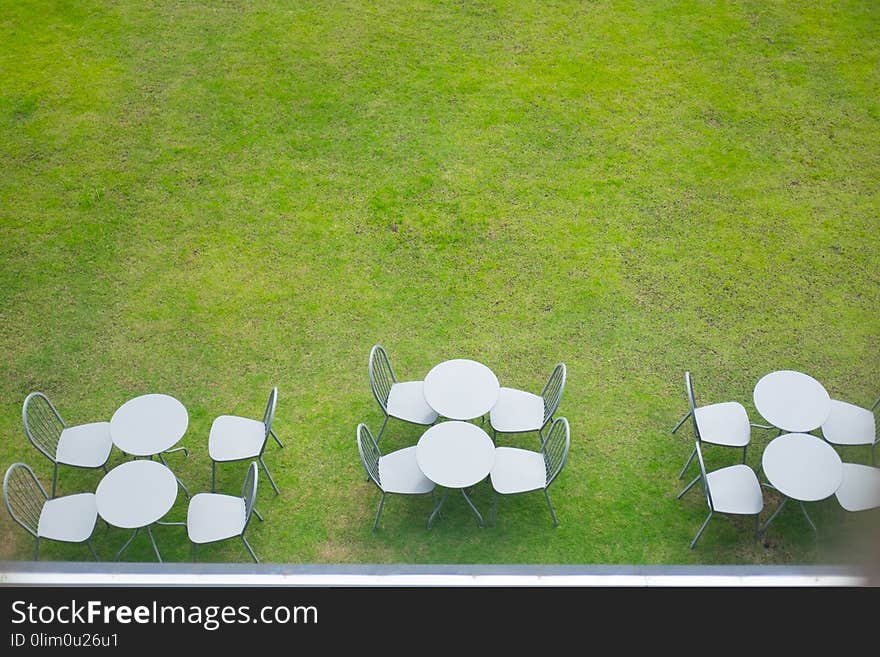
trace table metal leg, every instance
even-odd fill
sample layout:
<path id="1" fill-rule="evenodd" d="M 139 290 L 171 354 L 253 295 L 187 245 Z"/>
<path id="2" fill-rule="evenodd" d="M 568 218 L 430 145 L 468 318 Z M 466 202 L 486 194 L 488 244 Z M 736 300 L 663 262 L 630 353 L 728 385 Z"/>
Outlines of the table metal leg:
<path id="1" fill-rule="evenodd" d="M 785 497 L 778 507 L 767 521 L 763 526 L 760 531 L 761 534 L 763 534 L 772 522 L 779 514 L 786 505 L 790 498 Z"/>
<path id="2" fill-rule="evenodd" d="M 468 504 L 473 511 L 476 515 L 479 521 L 479 525 L 482 529 L 483 525 L 483 518 L 478 510 L 469 497 L 464 489 L 461 489 L 461 493 Z"/>
<path id="3" fill-rule="evenodd" d="M 150 526 L 146 526 L 146 532 L 150 540 L 155 553 L 159 562 L 162 563 L 162 559 L 153 536 Z"/>
<path id="4" fill-rule="evenodd" d="M 127 549 L 137 535 L 139 534 L 140 528 L 134 530 L 131 536 L 115 555 L 114 559 L 118 560 L 123 552 Z"/>
<path id="5" fill-rule="evenodd" d="M 449 489 L 446 489 L 438 504 L 435 507 L 433 511 L 428 520 L 427 527 L 430 529 L 432 526 L 434 521 L 439 514 L 441 509 L 447 498 L 449 494 Z"/>
<path id="6" fill-rule="evenodd" d="M 186 497 L 189 498 L 189 493 L 187 488 L 175 473 L 175 478 L 178 484 L 184 492 Z M 159 459 L 164 466 L 169 467 L 163 456 L 163 454 L 158 454 Z M 183 449 L 182 447 L 177 449 Z M 168 470 L 171 470 L 170 466 Z"/>
<path id="7" fill-rule="evenodd" d="M 808 513 L 803 502 L 798 502 L 804 515 L 811 527 L 814 533 L 816 540 L 818 540 L 818 532 L 817 528 Z"/>

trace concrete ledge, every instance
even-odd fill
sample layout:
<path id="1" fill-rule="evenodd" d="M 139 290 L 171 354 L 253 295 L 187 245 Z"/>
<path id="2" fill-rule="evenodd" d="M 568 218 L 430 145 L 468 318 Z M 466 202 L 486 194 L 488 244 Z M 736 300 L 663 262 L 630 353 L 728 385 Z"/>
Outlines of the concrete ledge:
<path id="1" fill-rule="evenodd" d="M 422 565 L 226 564 L 50 562 L 0 562 L 0 586 L 149 587 L 259 586 L 324 587 L 527 586 L 574 587 L 790 587 L 809 586 L 852 587 L 880 585 L 879 577 L 862 569 L 844 566 L 655 566 L 611 565 Z"/>

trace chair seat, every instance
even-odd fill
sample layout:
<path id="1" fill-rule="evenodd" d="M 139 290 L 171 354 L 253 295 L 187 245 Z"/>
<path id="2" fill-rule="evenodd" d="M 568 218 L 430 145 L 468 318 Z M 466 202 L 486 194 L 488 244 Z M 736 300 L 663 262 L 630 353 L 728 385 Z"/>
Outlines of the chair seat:
<path id="1" fill-rule="evenodd" d="M 392 384 L 387 403 L 387 412 L 391 417 L 418 424 L 427 425 L 431 424 L 437 420 L 438 414 L 430 407 L 425 399 L 423 390 L 424 386 L 422 381 L 413 381 L 409 382 L 401 382 Z"/>
<path id="2" fill-rule="evenodd" d="M 210 430 L 208 450 L 212 461 L 232 461 L 258 457 L 262 452 L 266 438 L 265 426 L 262 421 L 227 415 L 223 415 L 215 419 Z"/>
<path id="3" fill-rule="evenodd" d="M 750 443 L 750 425 L 748 416 L 744 407 L 737 402 L 723 402 L 697 408 L 695 412 L 697 424 L 702 442 L 723 446 L 734 447 L 744 447 Z"/>
<path id="4" fill-rule="evenodd" d="M 435 484 L 424 475 L 418 466 L 416 456 L 416 445 L 392 452 L 379 458 L 379 478 L 383 492 L 387 493 L 410 494 L 428 493 L 434 489 Z"/>
<path id="5" fill-rule="evenodd" d="M 86 541 L 92 534 L 97 518 L 97 512 L 96 499 L 94 493 L 81 493 L 48 500 L 43 504 L 38 523 L 38 536 L 54 540 L 77 543 Z"/>
<path id="6" fill-rule="evenodd" d="M 96 468 L 105 464 L 109 457 L 112 446 L 109 422 L 97 422 L 64 428 L 60 436 L 55 457 L 57 462 L 69 465 L 88 468 Z"/>
<path id="7" fill-rule="evenodd" d="M 243 498 L 229 495 L 206 493 L 199 493 L 194 496 L 189 503 L 186 522 L 188 536 L 193 543 L 207 543 L 222 540 L 241 535 L 245 527 L 246 515 L 245 502 Z"/>
<path id="8" fill-rule="evenodd" d="M 505 494 L 519 493 L 542 489 L 546 486 L 546 470 L 544 458 L 541 453 L 523 449 L 504 447 L 496 447 L 493 465 L 489 476 L 493 487 L 498 493 Z"/>
<path id="9" fill-rule="evenodd" d="M 843 479 L 840 487 L 835 494 L 840 504 L 845 510 L 855 512 L 880 507 L 880 469 L 862 464 L 843 463 Z"/>
<path id="10" fill-rule="evenodd" d="M 531 393 L 515 389 L 502 387 L 500 390 L 498 400 L 490 412 L 490 424 L 495 431 L 511 433 L 537 431 L 544 425 L 544 401 L 542 397 Z"/>
<path id="11" fill-rule="evenodd" d="M 707 474 L 708 483 L 713 505 L 715 511 L 723 513 L 743 515 L 752 515 L 760 513 L 763 508 L 763 497 L 759 481 L 753 470 L 748 465 L 740 464 L 713 471 Z"/>
<path id="12" fill-rule="evenodd" d="M 868 410 L 843 401 L 832 400 L 830 415 L 821 428 L 823 436 L 829 443 L 840 445 L 872 445 L 876 439 L 875 415 Z"/>

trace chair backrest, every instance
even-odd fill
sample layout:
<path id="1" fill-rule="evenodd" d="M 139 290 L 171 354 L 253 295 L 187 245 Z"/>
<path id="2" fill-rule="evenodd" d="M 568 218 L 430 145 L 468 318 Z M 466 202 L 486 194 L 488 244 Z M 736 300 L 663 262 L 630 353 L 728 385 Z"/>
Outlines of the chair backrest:
<path id="1" fill-rule="evenodd" d="M 696 441 L 695 443 L 697 459 L 700 467 L 701 486 L 709 508 L 714 511 L 714 508 L 705 465 L 700 446 L 700 441 Z"/>
<path id="2" fill-rule="evenodd" d="M 246 529 L 250 521 L 253 512 L 257 493 L 258 475 L 257 463 L 255 461 L 250 463 L 242 488 L 242 497 L 245 503 L 246 519 L 242 532 Z"/>
<path id="3" fill-rule="evenodd" d="M 542 444 L 541 451 L 544 457 L 546 476 L 546 483 L 545 487 L 549 487 L 564 467 L 570 447 L 570 431 L 569 424 L 566 418 L 560 417 L 555 420 Z"/>
<path id="4" fill-rule="evenodd" d="M 550 421 L 557 410 L 563 393 L 566 379 L 566 367 L 564 363 L 558 363 L 551 374 L 541 394 L 544 401 L 544 424 Z"/>
<path id="5" fill-rule="evenodd" d="M 25 399 L 22 409 L 22 417 L 25 432 L 28 438 L 36 448 L 54 463 L 56 459 L 57 447 L 62 432 L 66 425 L 58 412 L 48 398 L 42 392 L 32 392 Z"/>
<path id="6" fill-rule="evenodd" d="M 379 447 L 368 428 L 364 423 L 360 423 L 357 427 L 357 443 L 360 456 L 363 464 L 370 478 L 381 490 L 382 488 L 379 471 L 379 461 L 381 454 Z"/>
<path id="7" fill-rule="evenodd" d="M 391 388 L 396 381 L 394 373 L 387 355 L 383 347 L 377 344 L 371 349 L 369 363 L 369 377 L 372 392 L 383 410 L 387 410 L 387 404 Z"/>
<path id="8" fill-rule="evenodd" d="M 696 405 L 692 382 L 692 378 L 690 372 L 686 370 L 685 375 L 686 390 L 690 409 L 690 414 L 694 431 L 694 434 L 697 442 L 701 442 L 701 439 L 696 414 Z"/>
<path id="9" fill-rule="evenodd" d="M 24 463 L 14 463 L 8 469 L 5 475 L 3 485 L 3 494 L 7 509 L 13 519 L 36 538 L 43 505 L 48 500 L 48 496 L 32 469 Z"/>
<path id="10" fill-rule="evenodd" d="M 273 387 L 270 393 L 264 413 L 262 422 L 263 421 L 265 429 L 265 438 L 268 439 L 271 429 L 277 403 L 278 391 L 277 387 Z"/>

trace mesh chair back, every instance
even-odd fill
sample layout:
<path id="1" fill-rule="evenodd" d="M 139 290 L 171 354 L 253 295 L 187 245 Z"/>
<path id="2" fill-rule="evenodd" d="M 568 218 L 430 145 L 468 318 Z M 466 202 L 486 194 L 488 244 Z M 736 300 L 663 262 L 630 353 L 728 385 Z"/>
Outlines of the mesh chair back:
<path id="1" fill-rule="evenodd" d="M 700 434 L 695 411 L 696 411 L 696 405 L 691 376 L 689 371 L 685 371 L 685 377 L 686 389 L 690 410 L 690 414 L 693 426 L 694 432 L 697 442 L 701 442 Z"/>
<path id="2" fill-rule="evenodd" d="M 268 439 L 271 429 L 277 403 L 278 391 L 277 387 L 274 387 L 270 393 L 264 413 L 262 422 L 263 421 L 265 429 L 265 438 Z"/>
<path id="3" fill-rule="evenodd" d="M 541 394 L 544 401 L 544 424 L 550 421 L 558 408 L 564 388 L 566 379 L 566 367 L 564 363 L 559 363 L 555 367 L 544 388 Z"/>
<path id="4" fill-rule="evenodd" d="M 564 467 L 570 447 L 570 431 L 567 419 L 559 416 L 553 423 L 542 445 L 541 450 L 544 458 L 546 474 L 546 481 L 545 488 L 549 487 Z"/>
<path id="5" fill-rule="evenodd" d="M 696 448 L 696 453 L 700 469 L 701 485 L 709 508 L 714 511 L 714 508 L 711 493 L 708 482 L 708 478 L 706 469 L 700 446 L 700 442 L 697 440 L 695 444 Z"/>
<path id="6" fill-rule="evenodd" d="M 23 463 L 15 463 L 9 467 L 4 477 L 3 488 L 4 499 L 8 511 L 13 519 L 33 536 L 37 536 L 39 521 L 43 506 L 48 496 L 31 468 Z"/>
<path id="7" fill-rule="evenodd" d="M 382 456 L 377 443 L 366 425 L 362 423 L 357 426 L 357 443 L 360 456 L 363 464 L 370 478 L 381 490 L 382 488 L 379 471 L 379 460 Z"/>
<path id="8" fill-rule="evenodd" d="M 243 529 L 242 534 L 249 523 L 253 512 L 257 493 L 258 475 L 257 463 L 255 461 L 250 463 L 242 488 L 242 497 L 245 503 L 246 519 Z"/>
<path id="9" fill-rule="evenodd" d="M 394 373 L 389 360 L 385 351 L 381 345 L 376 345 L 371 349 L 369 364 L 369 377 L 372 392 L 383 410 L 387 410 L 387 404 L 391 388 L 396 381 Z"/>
<path id="10" fill-rule="evenodd" d="M 28 438 L 36 448 L 54 463 L 56 459 L 58 443 L 62 432 L 66 425 L 58 412 L 48 398 L 42 392 L 32 392 L 25 399 L 22 410 L 22 417 L 25 432 Z"/>

